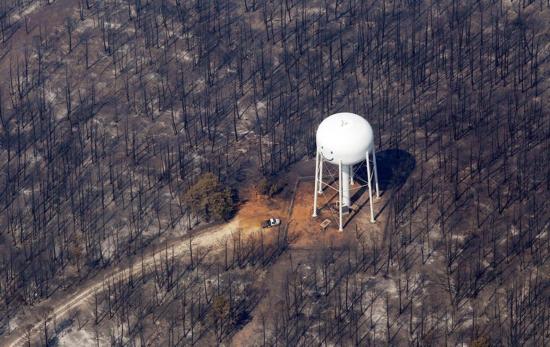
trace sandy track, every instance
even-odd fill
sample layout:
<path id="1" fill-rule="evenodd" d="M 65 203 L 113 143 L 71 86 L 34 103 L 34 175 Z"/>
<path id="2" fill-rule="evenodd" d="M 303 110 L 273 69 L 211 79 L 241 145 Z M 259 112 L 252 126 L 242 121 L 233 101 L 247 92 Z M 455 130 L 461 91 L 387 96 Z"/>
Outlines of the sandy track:
<path id="1" fill-rule="evenodd" d="M 39 307 L 55 307 L 50 315 L 58 320 L 65 317 L 84 302 L 93 297 L 94 294 L 102 291 L 104 281 L 114 282 L 114 283 L 122 281 L 126 279 L 131 275 L 133 276 L 141 274 L 142 268 L 140 261 L 139 266 L 130 265 L 122 267 L 120 266 L 106 274 L 102 277 L 95 280 L 90 284 L 65 297 L 65 300 L 46 301 L 40 304 Z M 200 234 L 191 239 L 192 244 L 194 248 L 199 247 L 204 248 L 208 247 L 212 248 L 220 246 L 226 238 L 231 237 L 232 233 L 238 229 L 239 223 L 237 219 L 225 225 L 217 225 L 206 229 Z M 19 326 L 8 336 L 4 336 L 0 338 L 0 345 L 9 347 L 22 346 L 26 341 L 26 330 L 25 326 Z M 175 255 L 181 255 L 189 251 L 189 238 L 187 238 L 168 245 Z M 156 259 L 165 250 L 159 250 L 150 254 L 143 258 L 143 266 L 150 269 Z M 31 335 L 35 336 L 43 326 L 44 321 L 40 319 L 32 323 Z"/>

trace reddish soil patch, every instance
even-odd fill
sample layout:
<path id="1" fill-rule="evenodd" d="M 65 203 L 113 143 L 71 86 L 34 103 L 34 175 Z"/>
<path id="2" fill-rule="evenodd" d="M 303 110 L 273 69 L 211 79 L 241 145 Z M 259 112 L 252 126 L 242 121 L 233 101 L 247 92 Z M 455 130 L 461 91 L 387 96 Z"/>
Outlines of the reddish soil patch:
<path id="1" fill-rule="evenodd" d="M 290 231 L 295 233 L 298 237 L 293 244 L 293 248 L 301 248 L 318 247 L 322 245 L 337 245 L 345 240 L 355 237 L 356 232 L 367 232 L 382 236 L 386 216 L 383 212 L 387 207 L 389 194 L 382 194 L 380 198 L 376 198 L 373 190 L 373 205 L 376 222 L 371 224 L 370 219 L 369 197 L 367 187 L 361 187 L 362 182 L 356 180 L 355 184 L 351 186 L 351 191 L 354 211 L 343 216 L 344 232 L 338 231 L 338 194 L 336 190 L 338 182 L 331 183 L 334 188 L 325 187 L 322 194 L 318 195 L 318 217 L 312 217 L 313 211 L 313 203 L 314 177 L 312 177 L 314 163 L 310 160 L 301 164 L 297 170 L 301 179 L 298 185 L 290 218 Z M 322 230 L 321 223 L 327 219 L 331 222 L 326 229 Z M 295 171 L 288 175 L 299 179 Z"/>
<path id="2" fill-rule="evenodd" d="M 261 222 L 266 219 L 271 218 L 279 218 L 284 222 L 286 218 L 286 211 L 289 202 L 279 197 L 271 198 L 258 194 L 255 188 L 250 188 L 244 195 L 246 197 L 239 209 L 235 218 L 238 220 L 240 229 L 247 234 L 262 230 L 261 229 Z"/>

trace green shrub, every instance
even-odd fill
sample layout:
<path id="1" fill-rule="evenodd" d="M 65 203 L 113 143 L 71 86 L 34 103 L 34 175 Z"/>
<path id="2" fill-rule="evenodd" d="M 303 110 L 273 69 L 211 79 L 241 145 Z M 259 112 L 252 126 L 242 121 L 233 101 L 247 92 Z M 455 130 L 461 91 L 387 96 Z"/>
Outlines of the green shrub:
<path id="1" fill-rule="evenodd" d="M 211 173 L 206 173 L 184 194 L 184 203 L 191 208 L 192 212 L 208 221 L 221 221 L 226 220 L 231 217 L 235 207 L 235 203 L 230 189 L 222 185 L 217 177 Z"/>

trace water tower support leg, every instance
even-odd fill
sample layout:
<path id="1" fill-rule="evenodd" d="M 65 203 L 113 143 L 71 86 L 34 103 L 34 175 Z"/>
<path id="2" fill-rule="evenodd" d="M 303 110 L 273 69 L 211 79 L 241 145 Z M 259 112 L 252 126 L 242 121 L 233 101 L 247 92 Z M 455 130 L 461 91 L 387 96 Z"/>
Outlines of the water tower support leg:
<path id="1" fill-rule="evenodd" d="M 378 198 L 380 197 L 378 180 L 377 169 L 377 163 L 375 151 L 375 147 L 373 144 L 373 157 L 374 175 L 376 191 L 376 197 Z"/>
<path id="2" fill-rule="evenodd" d="M 323 193 L 323 157 L 321 153 L 319 155 L 319 186 L 318 193 L 321 194 Z"/>
<path id="3" fill-rule="evenodd" d="M 351 164 L 348 166 L 349 170 L 350 184 L 353 185 L 354 185 L 354 179 L 353 164 Z"/>
<path id="4" fill-rule="evenodd" d="M 316 151 L 315 168 L 315 175 L 314 194 L 314 201 L 313 212 L 312 217 L 317 217 L 317 202 L 319 174 L 319 151 Z"/>
<path id="5" fill-rule="evenodd" d="M 369 153 L 367 152 L 366 156 L 367 174 L 367 178 L 369 195 L 369 199 L 371 218 L 371 223 L 375 223 L 373 208 L 372 188 L 371 187 L 371 174 L 369 157 Z"/>
<path id="6" fill-rule="evenodd" d="M 343 188 L 342 179 L 342 163 L 343 162 L 339 161 L 339 168 L 338 166 L 339 174 L 339 222 L 339 231 L 343 231 L 342 215 L 343 197 L 342 186 Z"/>
<path id="7" fill-rule="evenodd" d="M 350 206 L 350 179 L 349 175 L 350 171 L 350 165 L 342 164 L 342 175 L 341 179 L 342 193 L 342 199 L 343 209 L 344 213 L 347 213 L 347 210 Z"/>

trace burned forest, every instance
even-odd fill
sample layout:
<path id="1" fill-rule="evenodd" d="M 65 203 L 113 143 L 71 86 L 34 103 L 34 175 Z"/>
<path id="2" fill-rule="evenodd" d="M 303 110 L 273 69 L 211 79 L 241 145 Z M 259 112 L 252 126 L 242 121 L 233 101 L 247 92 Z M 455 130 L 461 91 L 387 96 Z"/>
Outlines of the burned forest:
<path id="1" fill-rule="evenodd" d="M 546 0 L 366 0 L 0 0 L 0 346 L 548 346 L 550 339 L 550 1 Z M 375 202 L 376 223 L 369 223 L 368 207 L 360 207 L 340 233 L 333 224 L 312 218 L 317 127 L 329 114 L 351 111 L 367 119 L 374 130 L 381 195 Z M 281 221 L 266 228 L 260 224 L 271 217 Z"/>

